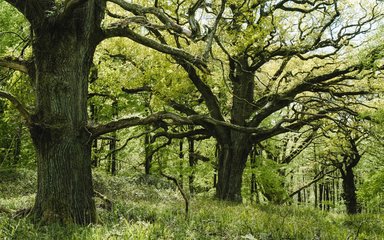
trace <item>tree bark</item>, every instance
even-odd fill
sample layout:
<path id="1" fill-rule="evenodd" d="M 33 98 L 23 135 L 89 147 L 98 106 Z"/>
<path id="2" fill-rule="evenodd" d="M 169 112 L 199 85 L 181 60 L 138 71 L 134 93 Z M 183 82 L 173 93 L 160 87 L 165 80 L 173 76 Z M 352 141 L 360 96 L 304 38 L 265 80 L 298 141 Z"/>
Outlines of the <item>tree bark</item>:
<path id="1" fill-rule="evenodd" d="M 241 191 L 242 183 L 242 177 L 246 162 L 253 146 L 251 140 L 251 134 L 227 129 L 226 128 L 225 135 L 218 137 L 218 141 L 220 146 L 218 170 L 218 182 L 216 188 L 218 199 L 238 202 L 242 201 Z M 253 72 L 247 71 L 248 65 L 246 57 L 243 56 L 238 58 L 237 62 L 231 60 L 229 77 L 233 85 L 233 92 L 231 114 L 231 123 L 241 126 L 247 126 L 246 120 L 249 119 L 252 112 L 252 104 L 254 96 L 254 90 L 255 88 Z"/>
<path id="2" fill-rule="evenodd" d="M 34 221 L 44 224 L 56 223 L 67 224 L 73 223 L 85 225 L 96 221 L 95 204 L 93 198 L 93 191 L 91 171 L 91 149 L 92 137 L 87 129 L 87 110 L 88 76 L 98 38 L 97 34 L 101 19 L 98 12 L 102 6 L 92 0 L 68 13 L 71 16 L 63 16 L 63 22 L 50 22 L 48 18 L 42 22 L 32 24 L 34 36 L 33 49 L 36 71 L 35 87 L 36 91 L 36 113 L 32 116 L 33 124 L 30 129 L 33 142 L 37 152 L 38 188 L 33 213 Z"/>
<path id="3" fill-rule="evenodd" d="M 343 195 L 346 207 L 347 213 L 350 214 L 356 214 L 361 212 L 361 209 L 359 204 L 358 203 L 356 193 L 355 177 L 352 168 L 347 168 L 344 175 L 342 177 Z"/>
<path id="4" fill-rule="evenodd" d="M 220 144 L 219 158 L 218 173 L 218 181 L 216 187 L 216 195 L 218 199 L 236 202 L 242 202 L 241 190 L 242 184 L 242 179 L 243 173 L 246 163 L 248 156 L 252 148 L 252 144 L 248 140 L 248 134 L 245 134 L 237 132 L 232 132 L 232 141 L 229 143 Z"/>

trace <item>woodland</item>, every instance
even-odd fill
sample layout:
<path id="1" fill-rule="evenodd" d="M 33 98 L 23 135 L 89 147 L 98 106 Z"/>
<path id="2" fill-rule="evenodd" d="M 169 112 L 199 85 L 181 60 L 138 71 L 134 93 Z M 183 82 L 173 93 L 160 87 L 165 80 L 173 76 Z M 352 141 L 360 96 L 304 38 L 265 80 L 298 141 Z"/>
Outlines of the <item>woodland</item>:
<path id="1" fill-rule="evenodd" d="M 384 48 L 382 37 L 384 30 L 384 2 L 378 0 L 46 0 L 0 0 L 0 239 L 384 239 L 384 145 L 382 140 L 384 136 Z"/>

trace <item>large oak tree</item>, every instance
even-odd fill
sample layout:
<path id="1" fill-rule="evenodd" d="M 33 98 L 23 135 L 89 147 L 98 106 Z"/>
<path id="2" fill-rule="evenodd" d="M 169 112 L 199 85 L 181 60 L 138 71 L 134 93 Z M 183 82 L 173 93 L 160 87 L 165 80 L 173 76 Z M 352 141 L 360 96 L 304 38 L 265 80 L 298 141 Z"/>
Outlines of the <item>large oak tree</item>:
<path id="1" fill-rule="evenodd" d="M 88 79 L 95 50 L 98 44 L 105 39 L 118 36 L 130 37 L 145 44 L 150 44 L 158 50 L 181 58 L 194 63 L 198 66 L 205 66 L 202 61 L 195 61 L 195 57 L 181 50 L 162 45 L 149 39 L 143 42 L 143 38 L 128 28 L 129 19 L 103 28 L 102 23 L 106 9 L 106 1 L 100 0 L 67 0 L 63 1 L 45 0 L 7 0 L 7 2 L 19 11 L 30 24 L 32 48 L 32 57 L 27 59 L 8 57 L 0 58 L 0 66 L 17 70 L 29 75 L 36 99 L 32 110 L 27 109 L 22 102 L 8 92 L 0 91 L 0 97 L 11 101 L 19 111 L 30 131 L 33 142 L 37 152 L 38 180 L 38 188 L 33 213 L 35 220 L 42 223 L 60 222 L 65 224 L 69 223 L 88 224 L 96 221 L 95 204 L 94 205 L 91 171 L 91 144 L 93 139 L 103 134 L 122 128 L 143 124 L 148 124 L 166 118 L 183 121 L 171 114 L 165 113 L 158 113 L 144 119 L 136 117 L 115 121 L 96 127 L 88 125 L 87 113 Z M 172 22 L 158 9 L 154 13 L 165 25 Z M 177 32 L 180 27 L 173 23 L 172 28 Z"/>

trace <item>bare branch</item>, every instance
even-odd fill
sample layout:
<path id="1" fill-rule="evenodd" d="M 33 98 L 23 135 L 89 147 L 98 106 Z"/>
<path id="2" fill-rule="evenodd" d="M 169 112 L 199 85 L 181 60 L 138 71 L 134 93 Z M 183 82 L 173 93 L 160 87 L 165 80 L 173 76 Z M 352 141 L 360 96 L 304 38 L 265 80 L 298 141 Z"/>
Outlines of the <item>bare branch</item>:
<path id="1" fill-rule="evenodd" d="M 194 130 L 193 130 L 185 132 L 174 133 L 170 132 L 160 132 L 156 133 L 153 137 L 153 141 L 160 137 L 165 137 L 169 139 L 182 139 L 188 137 L 192 137 L 198 135 L 205 135 L 207 139 L 211 137 L 209 133 L 206 129 L 196 129 Z"/>
<path id="2" fill-rule="evenodd" d="M 3 67 L 11 69 L 22 72 L 28 74 L 30 74 L 30 70 L 29 68 L 30 64 L 27 61 L 23 60 L 13 57 L 2 57 L 4 58 L 0 58 L 0 67 Z"/>
<path id="3" fill-rule="evenodd" d="M 128 128 L 133 126 L 146 125 L 155 123 L 160 122 L 166 119 L 171 120 L 176 124 L 192 125 L 195 123 L 189 119 L 172 113 L 164 112 L 159 112 L 144 118 L 134 117 L 126 118 L 118 120 L 102 125 L 94 127 L 90 127 L 89 130 L 92 134 L 92 138 L 96 138 L 101 135 L 121 129 Z"/>
<path id="4" fill-rule="evenodd" d="M 186 36 L 190 37 L 192 36 L 192 32 L 188 29 L 173 22 L 160 8 L 156 7 L 144 7 L 137 4 L 127 2 L 123 0 L 109 0 L 109 1 L 114 3 L 126 10 L 133 13 L 134 15 L 143 16 L 146 14 L 151 14 L 157 17 L 164 25 L 162 28 L 172 30 L 177 33 L 186 35 Z M 151 25 L 148 21 L 147 24 Z"/>
<path id="5" fill-rule="evenodd" d="M 106 38 L 117 37 L 127 37 L 133 41 L 163 53 L 169 54 L 173 56 L 184 60 L 194 65 L 204 72 L 209 72 L 207 65 L 204 61 L 197 57 L 190 54 L 183 50 L 169 46 L 169 45 L 162 44 L 152 39 L 143 36 L 135 32 L 128 27 L 124 21 L 110 25 L 104 29 L 104 34 Z"/>
<path id="6" fill-rule="evenodd" d="M 123 86 L 122 91 L 128 94 L 134 94 L 142 92 L 151 92 L 152 90 L 153 89 L 149 86 L 147 85 L 143 85 L 145 86 L 135 88 L 131 88 L 129 89 L 124 87 Z"/>
<path id="7" fill-rule="evenodd" d="M 329 174 L 334 172 L 338 170 L 337 168 L 334 169 L 329 171 L 323 174 L 319 173 L 317 177 L 316 175 L 315 178 L 313 180 L 306 184 L 301 187 L 295 191 L 289 194 L 289 197 L 292 197 L 297 194 L 301 191 L 309 187 L 313 184 L 319 181 Z"/>
<path id="8" fill-rule="evenodd" d="M 26 109 L 24 106 L 16 97 L 9 93 L 8 92 L 0 91 L 0 98 L 4 98 L 10 101 L 15 107 L 19 112 L 29 127 L 32 123 L 32 122 L 30 114 Z"/>

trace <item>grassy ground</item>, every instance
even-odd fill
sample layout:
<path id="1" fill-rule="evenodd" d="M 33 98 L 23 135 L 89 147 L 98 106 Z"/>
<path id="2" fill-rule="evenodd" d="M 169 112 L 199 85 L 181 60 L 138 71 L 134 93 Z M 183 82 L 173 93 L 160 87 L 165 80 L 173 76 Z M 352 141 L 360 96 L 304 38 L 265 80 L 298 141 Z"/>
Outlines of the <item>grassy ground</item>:
<path id="1" fill-rule="evenodd" d="M 184 203 L 178 191 L 173 189 L 173 185 L 160 179 L 139 177 L 126 177 L 122 176 L 110 177 L 101 173 L 95 173 L 95 188 L 115 202 L 111 211 L 98 207 L 99 224 L 85 227 L 71 226 L 63 227 L 58 225 L 48 226 L 36 226 L 30 223 L 28 219 L 22 218 L 12 218 L 7 214 L 0 211 L 0 239 L 136 239 L 265 239 L 384 239 L 384 216 L 365 214 L 349 217 L 342 214 L 326 213 L 309 208 L 289 206 L 267 206 L 235 205 L 214 201 L 209 194 L 200 195 L 191 200 L 191 205 L 189 219 L 185 220 Z M 22 169 L 17 170 L 0 170 L 0 207 L 15 210 L 32 206 L 33 202 L 34 183 L 36 178 L 33 171 Z M 102 205 L 102 201 L 97 198 L 97 204 Z"/>

